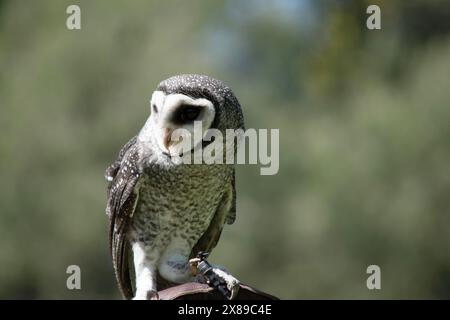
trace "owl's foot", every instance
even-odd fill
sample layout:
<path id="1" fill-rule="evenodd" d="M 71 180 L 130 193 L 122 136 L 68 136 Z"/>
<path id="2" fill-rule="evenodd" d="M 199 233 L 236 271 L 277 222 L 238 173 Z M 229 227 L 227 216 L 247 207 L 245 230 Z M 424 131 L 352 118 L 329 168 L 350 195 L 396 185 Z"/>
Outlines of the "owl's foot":
<path id="1" fill-rule="evenodd" d="M 235 299 L 239 291 L 240 287 L 240 281 L 236 278 L 226 271 L 218 268 L 213 268 L 213 272 L 215 273 L 225 281 L 227 288 L 230 292 L 229 300 L 230 299 L 231 300 Z"/>
<path id="2" fill-rule="evenodd" d="M 192 273 L 194 277 L 195 281 L 202 283 L 207 283 L 211 286 L 217 289 L 225 296 L 230 300 L 235 299 L 239 291 L 240 285 L 240 281 L 229 273 L 223 268 L 217 266 L 213 266 L 208 263 L 204 258 L 197 258 L 190 259 L 189 261 L 191 268 Z M 229 293 L 225 292 L 228 288 Z M 224 284 L 226 285 L 226 289 L 224 289 Z"/>
<path id="3" fill-rule="evenodd" d="M 140 293 L 137 292 L 135 298 L 134 296 L 133 300 L 160 300 L 159 296 L 157 291 L 153 290 L 148 290 L 150 291 L 144 291 Z"/>

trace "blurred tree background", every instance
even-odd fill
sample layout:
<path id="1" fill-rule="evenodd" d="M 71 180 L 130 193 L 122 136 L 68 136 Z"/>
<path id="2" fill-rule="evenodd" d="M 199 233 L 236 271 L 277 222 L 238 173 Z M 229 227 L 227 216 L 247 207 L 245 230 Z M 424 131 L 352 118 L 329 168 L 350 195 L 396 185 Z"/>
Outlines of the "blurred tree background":
<path id="1" fill-rule="evenodd" d="M 260 176 L 258 166 L 239 166 L 237 174 L 238 218 L 235 224 L 226 228 L 210 261 L 224 265 L 245 282 L 284 298 L 450 298 L 450 1 L 314 1 L 310 0 L 248 1 L 105 1 L 1 0 L 0 11 L 0 298 L 91 298 L 119 298 L 108 250 L 104 171 L 124 143 L 141 128 L 149 113 L 148 99 L 159 81 L 179 73 L 205 73 L 230 84 L 243 106 L 247 128 L 280 128 L 280 172 L 274 176 Z M 69 32 L 66 27 L 66 7 L 73 3 L 81 6 L 82 30 Z M 369 31 L 366 27 L 366 8 L 370 3 L 381 6 L 382 30 Z M 66 268 L 73 263 L 82 269 L 82 290 L 69 291 L 66 287 Z M 368 291 L 366 268 L 373 263 L 382 267 L 382 290 Z"/>

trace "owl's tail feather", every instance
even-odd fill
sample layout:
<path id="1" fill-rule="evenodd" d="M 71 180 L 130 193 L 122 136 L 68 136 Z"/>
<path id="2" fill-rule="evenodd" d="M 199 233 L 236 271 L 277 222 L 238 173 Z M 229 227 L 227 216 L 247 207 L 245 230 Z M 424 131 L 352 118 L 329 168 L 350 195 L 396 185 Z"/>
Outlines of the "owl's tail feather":
<path id="1" fill-rule="evenodd" d="M 116 276 L 119 288 L 124 299 L 129 300 L 134 297 L 131 278 L 130 274 L 129 259 L 128 260 L 129 252 L 129 248 L 128 244 L 123 240 L 119 249 L 121 251 L 117 253 L 119 258 L 123 260 L 120 262 L 121 267 L 118 271 L 116 268 Z"/>

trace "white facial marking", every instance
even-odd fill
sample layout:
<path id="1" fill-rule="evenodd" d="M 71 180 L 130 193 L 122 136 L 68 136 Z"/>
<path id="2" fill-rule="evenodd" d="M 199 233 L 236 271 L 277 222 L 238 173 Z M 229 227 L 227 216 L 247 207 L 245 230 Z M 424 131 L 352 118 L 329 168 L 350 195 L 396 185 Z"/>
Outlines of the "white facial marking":
<path id="1" fill-rule="evenodd" d="M 164 104 L 164 101 L 166 97 L 165 93 L 161 91 L 154 91 L 154 92 L 150 101 L 151 106 L 155 105 L 156 106 L 158 111 L 161 109 Z M 153 109 L 152 112 L 153 114 Z"/>
<path id="2" fill-rule="evenodd" d="M 162 152 L 168 153 L 172 155 L 178 155 L 183 151 L 182 144 L 183 135 L 175 137 L 175 139 L 171 139 L 173 132 L 178 129 L 184 129 L 184 131 L 190 134 L 190 138 L 194 137 L 192 148 L 196 147 L 201 142 L 203 135 L 194 135 L 195 129 L 194 122 L 179 124 L 173 122 L 173 116 L 177 109 L 182 105 L 189 105 L 203 108 L 195 121 L 200 121 L 202 124 L 202 130 L 204 134 L 211 126 L 215 116 L 215 111 L 213 103 L 207 99 L 203 98 L 199 98 L 195 99 L 183 94 L 171 94 L 167 95 L 161 91 L 155 91 L 152 96 L 151 103 L 151 123 L 152 131 L 156 138 L 157 143 Z M 153 106 L 157 107 L 155 112 Z"/>

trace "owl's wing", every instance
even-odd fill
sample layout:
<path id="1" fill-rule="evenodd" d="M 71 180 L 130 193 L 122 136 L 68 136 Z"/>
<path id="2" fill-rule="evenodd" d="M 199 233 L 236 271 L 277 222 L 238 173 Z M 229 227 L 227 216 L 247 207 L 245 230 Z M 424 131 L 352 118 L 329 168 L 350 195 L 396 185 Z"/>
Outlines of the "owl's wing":
<path id="1" fill-rule="evenodd" d="M 234 223 L 236 219 L 236 211 L 237 213 L 236 204 L 236 196 L 235 177 L 235 172 L 233 169 L 231 180 L 231 193 L 232 191 L 231 198 L 231 205 L 226 218 L 226 223 L 230 225 Z"/>
<path id="2" fill-rule="evenodd" d="M 231 224 L 235 221 L 236 217 L 236 200 L 235 177 L 234 169 L 233 168 L 232 177 L 226 191 L 223 196 L 214 216 L 210 223 L 209 227 L 199 240 L 192 250 L 190 257 L 192 258 L 196 256 L 198 252 L 202 251 L 205 252 L 211 252 L 212 250 L 217 244 L 222 232 L 223 227 L 225 223 Z"/>
<path id="3" fill-rule="evenodd" d="M 110 182 L 108 187 L 106 212 L 109 217 L 109 235 L 110 247 L 116 278 L 121 292 L 124 297 L 128 299 L 132 297 L 133 293 L 128 264 L 128 245 L 126 239 L 127 228 L 134 211 L 138 196 L 137 186 L 141 173 L 138 165 L 139 157 L 134 137 L 130 142 L 126 144 L 119 154 L 119 158 L 107 170 L 106 174 L 107 178 Z"/>
<path id="4" fill-rule="evenodd" d="M 111 165 L 109 165 L 105 172 L 105 179 L 109 182 L 108 185 L 108 192 L 112 185 L 113 180 L 116 175 L 119 168 L 122 160 L 128 150 L 136 143 L 137 137 L 138 136 L 135 136 L 127 142 L 121 149 L 117 158 Z"/>

